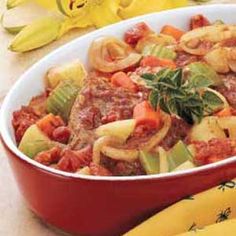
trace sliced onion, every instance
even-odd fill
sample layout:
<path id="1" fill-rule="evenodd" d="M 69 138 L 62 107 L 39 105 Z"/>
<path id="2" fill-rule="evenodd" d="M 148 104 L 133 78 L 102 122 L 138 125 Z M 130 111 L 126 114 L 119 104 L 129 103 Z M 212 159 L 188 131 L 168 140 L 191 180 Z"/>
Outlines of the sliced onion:
<path id="1" fill-rule="evenodd" d="M 143 149 L 147 151 L 150 151 L 156 146 L 164 139 L 168 132 L 171 126 L 171 119 L 170 115 L 168 115 L 164 113 L 162 113 L 163 115 L 163 119 L 164 123 L 162 128 L 153 136 L 151 138 L 144 146 Z"/>
<path id="2" fill-rule="evenodd" d="M 110 145 L 114 145 L 121 144 L 122 142 L 121 140 L 116 137 L 106 136 L 104 136 L 100 138 L 94 142 L 93 149 L 93 156 L 92 158 L 94 163 L 98 164 L 100 163 L 101 155 L 101 151 L 104 146 Z"/>
<path id="3" fill-rule="evenodd" d="M 97 39 L 93 42 L 89 50 L 89 59 L 92 66 L 96 69 L 100 71 L 109 73 L 125 69 L 138 63 L 140 60 L 142 56 L 134 51 L 131 47 L 122 41 L 112 37 L 105 37 Z M 114 58 L 114 54 L 112 58 L 113 60 L 109 61 L 108 59 L 110 55 L 109 50 L 109 45 L 110 47 L 113 43 L 118 50 L 119 48 L 121 53 Z"/>
<path id="4" fill-rule="evenodd" d="M 226 98 L 219 92 L 215 90 L 210 88 L 206 88 L 206 91 L 209 91 L 215 94 L 221 99 L 224 104 L 223 107 L 226 108 L 230 106 Z"/>
<path id="5" fill-rule="evenodd" d="M 103 146 L 102 150 L 101 150 L 103 154 L 110 158 L 115 160 L 119 160 L 123 161 L 132 162 L 138 159 L 139 155 L 139 151 L 135 149 L 120 149 L 107 146 Z"/>
<path id="6" fill-rule="evenodd" d="M 180 47 L 185 51 L 189 53 L 194 55 L 198 55 L 202 56 L 209 52 L 210 48 L 211 50 L 211 44 L 213 46 L 222 41 L 236 37 L 236 26 L 234 25 L 227 25 L 223 24 L 221 25 L 214 25 L 202 27 L 193 30 L 186 33 L 181 37 L 180 42 Z M 210 47 L 207 46 L 208 42 Z"/>
<path id="7" fill-rule="evenodd" d="M 221 47 L 214 49 L 205 55 L 204 59 L 216 72 L 221 73 L 228 73 L 230 69 L 228 64 L 227 53 L 227 49 L 222 47 Z"/>

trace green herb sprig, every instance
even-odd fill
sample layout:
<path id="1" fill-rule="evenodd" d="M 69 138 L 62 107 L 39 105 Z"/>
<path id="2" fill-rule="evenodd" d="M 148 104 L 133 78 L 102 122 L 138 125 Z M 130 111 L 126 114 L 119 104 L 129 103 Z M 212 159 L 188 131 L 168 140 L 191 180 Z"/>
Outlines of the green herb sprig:
<path id="1" fill-rule="evenodd" d="M 222 107 L 223 101 L 213 92 L 206 89 L 208 87 L 213 84 L 212 80 L 208 79 L 205 75 L 197 74 L 186 79 L 183 76 L 183 69 L 170 70 L 172 69 L 164 69 L 159 72 L 155 74 L 143 74 L 142 78 L 146 81 L 147 87 L 151 89 L 151 92 L 149 96 L 149 100 L 153 108 L 155 109 L 159 106 L 164 112 L 171 114 L 176 114 L 190 124 L 197 123 L 201 121 L 204 115 L 209 115 L 218 108 Z"/>

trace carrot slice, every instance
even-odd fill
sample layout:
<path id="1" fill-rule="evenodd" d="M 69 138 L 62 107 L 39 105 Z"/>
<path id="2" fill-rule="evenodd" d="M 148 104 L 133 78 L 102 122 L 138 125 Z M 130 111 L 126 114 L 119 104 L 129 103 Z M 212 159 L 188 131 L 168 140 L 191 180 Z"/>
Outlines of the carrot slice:
<path id="1" fill-rule="evenodd" d="M 231 107 L 227 107 L 223 109 L 217 113 L 216 112 L 216 116 L 221 117 L 227 117 L 232 115 L 232 111 Z"/>
<path id="2" fill-rule="evenodd" d="M 113 75 L 111 78 L 111 82 L 114 86 L 121 87 L 125 88 L 133 92 L 137 92 L 138 91 L 138 87 L 137 86 L 126 73 L 122 72 L 118 72 L 114 74 Z"/>
<path id="3" fill-rule="evenodd" d="M 162 28 L 161 33 L 164 34 L 169 35 L 175 38 L 177 41 L 180 40 L 180 39 L 185 32 L 177 28 L 170 25 L 166 25 Z"/>
<path id="4" fill-rule="evenodd" d="M 148 56 L 144 58 L 143 58 L 140 64 L 143 67 L 149 66 L 152 67 L 156 67 L 158 66 L 163 67 L 167 67 L 173 69 L 177 68 L 176 67 L 176 63 L 175 65 L 174 61 L 167 59 L 161 59 L 154 56 Z"/>
<path id="5" fill-rule="evenodd" d="M 65 126 L 65 124 L 61 117 L 59 116 L 55 116 L 51 113 L 47 115 L 43 117 L 43 118 L 36 122 L 36 124 L 40 130 L 44 133 L 50 138 L 52 138 L 53 131 L 58 127 L 63 126 Z"/>
<path id="6" fill-rule="evenodd" d="M 157 128 L 160 126 L 161 120 L 160 114 L 160 110 L 156 111 L 154 110 L 148 102 L 149 101 L 143 101 L 143 102 L 138 104 L 134 107 L 133 116 L 136 121 L 136 126 L 142 125 L 146 125 L 152 128 Z"/>

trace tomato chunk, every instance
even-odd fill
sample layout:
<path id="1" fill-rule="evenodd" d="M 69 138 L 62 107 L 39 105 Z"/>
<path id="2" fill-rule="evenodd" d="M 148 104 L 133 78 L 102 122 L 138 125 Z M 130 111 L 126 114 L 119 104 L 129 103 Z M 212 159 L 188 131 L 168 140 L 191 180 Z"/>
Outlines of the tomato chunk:
<path id="1" fill-rule="evenodd" d="M 58 169 L 65 171 L 71 172 L 75 172 L 79 169 L 89 165 L 92 160 L 92 148 L 90 145 L 78 151 L 74 151 L 69 149 L 64 150 L 62 154 L 61 153 L 62 157 L 59 162 L 57 166 L 58 166 Z"/>
<path id="2" fill-rule="evenodd" d="M 191 30 L 202 27 L 207 26 L 211 25 L 210 24 L 209 20 L 207 18 L 200 14 L 193 16 L 190 21 L 190 28 Z"/>
<path id="3" fill-rule="evenodd" d="M 146 23 L 142 22 L 140 22 L 135 25 L 127 31 L 126 32 L 124 38 L 125 42 L 133 46 L 135 46 L 140 39 L 148 34 L 152 32 L 148 25 Z"/>

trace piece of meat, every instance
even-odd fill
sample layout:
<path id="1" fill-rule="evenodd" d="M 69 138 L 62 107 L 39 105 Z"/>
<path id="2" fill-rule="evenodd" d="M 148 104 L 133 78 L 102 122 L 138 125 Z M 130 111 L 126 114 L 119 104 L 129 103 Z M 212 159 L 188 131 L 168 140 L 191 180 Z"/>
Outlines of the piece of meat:
<path id="1" fill-rule="evenodd" d="M 141 148 L 143 144 L 144 144 L 154 135 L 158 132 L 158 129 L 153 128 L 155 129 L 149 127 L 145 125 L 140 125 L 136 127 L 133 133 L 130 138 L 129 138 L 124 146 L 124 148 L 131 149 Z"/>
<path id="2" fill-rule="evenodd" d="M 191 126 L 183 120 L 174 116 L 170 119 L 172 119 L 171 126 L 166 136 L 159 145 L 163 147 L 163 148 L 167 150 L 174 146 L 179 140 L 183 140 L 188 137 L 187 136 L 189 132 Z"/>
<path id="3" fill-rule="evenodd" d="M 90 166 L 89 165 L 91 175 L 98 176 L 112 176 L 112 174 L 109 170 L 102 166 L 94 163 L 91 163 Z"/>
<path id="4" fill-rule="evenodd" d="M 105 123 L 106 123 L 118 120 L 128 119 L 132 118 L 133 114 L 133 110 L 134 106 L 142 101 L 147 98 L 146 90 L 145 93 L 141 91 L 137 93 L 131 92 L 121 87 L 116 87 L 112 86 L 109 82 L 107 78 L 98 77 L 91 75 L 85 86 L 76 100 L 72 109 L 69 122 L 69 126 L 73 133 L 73 137 L 72 142 L 75 148 L 81 148 L 85 144 L 94 142 L 94 129 Z"/>
<path id="5" fill-rule="evenodd" d="M 102 155 L 100 164 L 108 170 L 115 176 L 130 176 L 141 175 L 145 175 L 145 172 L 139 160 L 137 160 L 133 162 L 120 161 L 112 159 L 103 155 Z"/>
<path id="6" fill-rule="evenodd" d="M 216 89 L 227 99 L 227 100 L 232 107 L 236 109 L 236 75 L 234 74 L 230 74 L 222 76 L 223 83 L 224 84 Z"/>
<path id="7" fill-rule="evenodd" d="M 129 176 L 144 175 L 146 174 L 143 168 L 138 160 L 134 162 L 129 162 L 121 161 L 117 162 L 117 163 L 114 169 L 113 170 L 113 174 L 116 176 Z"/>

